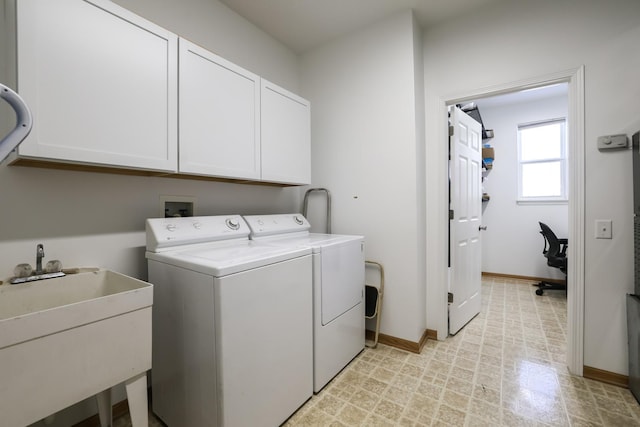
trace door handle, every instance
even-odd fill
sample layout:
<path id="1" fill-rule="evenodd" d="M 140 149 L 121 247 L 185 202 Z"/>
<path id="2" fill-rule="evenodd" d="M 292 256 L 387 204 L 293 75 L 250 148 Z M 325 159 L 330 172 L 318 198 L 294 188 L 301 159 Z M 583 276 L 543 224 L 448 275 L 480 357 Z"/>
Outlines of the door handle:
<path id="1" fill-rule="evenodd" d="M 487 226 L 479 226 L 479 231 L 485 231 L 487 230 Z"/>

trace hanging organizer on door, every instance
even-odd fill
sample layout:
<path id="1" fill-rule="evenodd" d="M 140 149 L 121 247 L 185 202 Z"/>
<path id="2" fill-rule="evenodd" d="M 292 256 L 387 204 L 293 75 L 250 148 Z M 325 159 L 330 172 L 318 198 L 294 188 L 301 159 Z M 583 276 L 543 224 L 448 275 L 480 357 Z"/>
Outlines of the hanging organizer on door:
<path id="1" fill-rule="evenodd" d="M 384 268 L 380 263 L 372 261 L 365 261 L 366 265 L 378 269 L 379 275 L 379 281 L 377 285 L 365 283 L 365 319 L 376 319 L 375 324 L 374 338 L 373 341 L 367 340 L 365 343 L 367 347 L 374 348 L 377 346 L 379 333 L 382 307 L 382 302 L 384 290 Z"/>

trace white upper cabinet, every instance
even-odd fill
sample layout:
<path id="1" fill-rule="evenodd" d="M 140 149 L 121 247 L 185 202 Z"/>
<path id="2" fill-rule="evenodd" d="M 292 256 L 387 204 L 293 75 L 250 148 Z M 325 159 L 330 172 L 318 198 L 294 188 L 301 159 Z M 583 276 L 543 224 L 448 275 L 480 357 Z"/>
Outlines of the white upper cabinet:
<path id="1" fill-rule="evenodd" d="M 34 126 L 29 136 L 18 148 L 18 158 L 183 174 L 294 185 L 310 184 L 310 109 L 309 102 L 210 52 L 106 0 L 8 0 L 16 10 L 17 88 L 34 115 Z"/>
<path id="2" fill-rule="evenodd" d="M 311 180 L 310 135 L 310 105 L 308 101 L 267 81 L 262 78 L 261 91 L 261 133 L 262 155 L 262 180 L 266 181 L 290 184 L 309 184 Z"/>
<path id="3" fill-rule="evenodd" d="M 17 24 L 18 90 L 30 107 L 34 116 L 34 127 L 29 137 L 19 148 L 19 156 L 23 157 L 151 170 L 176 171 L 177 165 L 177 36 L 108 1 L 100 0 L 18 0 L 17 5 Z"/>
<path id="4" fill-rule="evenodd" d="M 228 178 L 260 180 L 260 81 L 259 77 L 196 45 L 181 38 L 179 44 L 179 172 Z"/>

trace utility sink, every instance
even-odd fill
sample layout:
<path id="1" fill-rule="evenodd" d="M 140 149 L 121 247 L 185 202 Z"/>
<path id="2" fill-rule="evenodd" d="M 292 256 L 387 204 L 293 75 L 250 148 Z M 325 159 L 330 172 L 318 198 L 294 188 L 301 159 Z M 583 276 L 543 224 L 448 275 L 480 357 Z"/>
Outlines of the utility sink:
<path id="1" fill-rule="evenodd" d="M 146 371 L 151 368 L 151 310 L 153 299 L 153 288 L 151 284 L 112 271 L 95 269 L 58 278 L 13 285 L 0 285 L 0 412 L 3 426 L 26 426 L 88 397 L 97 395 L 101 424 L 105 426 L 111 424 L 110 388 L 125 381 L 133 425 L 147 425 L 146 386 Z"/>

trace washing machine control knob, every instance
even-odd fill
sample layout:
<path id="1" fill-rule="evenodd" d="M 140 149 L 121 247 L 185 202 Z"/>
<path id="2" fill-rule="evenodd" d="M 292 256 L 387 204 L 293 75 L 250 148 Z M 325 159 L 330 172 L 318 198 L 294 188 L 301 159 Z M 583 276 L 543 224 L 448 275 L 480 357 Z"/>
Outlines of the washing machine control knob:
<path id="1" fill-rule="evenodd" d="M 237 219 L 231 218 L 230 218 L 226 220 L 226 224 L 228 227 L 229 228 L 233 230 L 237 230 L 240 228 L 240 224 Z"/>
<path id="2" fill-rule="evenodd" d="M 169 223 L 171 224 L 167 224 L 166 229 L 171 232 L 175 231 L 177 227 L 176 226 L 175 224 Z"/>
<path id="3" fill-rule="evenodd" d="M 196 229 L 200 229 L 202 226 L 203 225 L 199 222 L 195 222 L 194 221 L 193 226 Z"/>
<path id="4" fill-rule="evenodd" d="M 303 225 L 304 223 L 304 221 L 299 217 L 301 216 L 295 215 L 294 217 L 294 221 L 299 225 Z"/>

